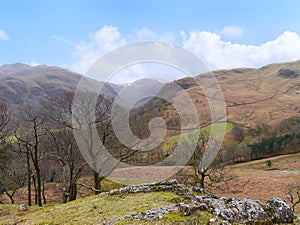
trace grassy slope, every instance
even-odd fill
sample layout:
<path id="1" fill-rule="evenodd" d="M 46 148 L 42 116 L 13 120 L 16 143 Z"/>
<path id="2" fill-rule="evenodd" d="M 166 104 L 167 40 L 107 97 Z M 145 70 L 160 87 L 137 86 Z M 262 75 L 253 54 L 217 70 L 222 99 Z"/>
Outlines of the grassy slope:
<path id="1" fill-rule="evenodd" d="M 31 208 L 30 212 L 25 214 L 22 212 L 18 211 L 18 206 L 6 205 L 0 205 L 0 215 L 3 214 L 0 218 L 0 223 L 4 224 L 8 224 L 13 221 L 19 224 L 102 224 L 123 216 L 142 212 L 152 208 L 157 208 L 157 207 L 173 205 L 177 202 L 183 200 L 175 194 L 164 192 L 159 192 L 157 193 L 149 193 L 127 194 L 111 196 L 103 195 L 87 197 L 88 198 L 81 199 L 62 205 L 48 206 L 38 209 L 35 207 Z M 173 221 L 179 221 L 183 222 L 189 219 L 195 219 L 195 216 L 186 218 L 177 213 L 169 215 L 163 220 L 161 224 L 166 224 L 168 221 L 171 225 Z M 198 213 L 200 214 L 205 222 L 213 216 L 209 213 L 205 212 Z M 131 223 L 136 225 L 138 221 L 125 221 L 125 224 Z M 138 224 L 146 224 L 146 221 L 142 221 Z M 157 222 L 149 223 L 152 224 L 157 224 Z"/>
<path id="2" fill-rule="evenodd" d="M 123 216 L 141 212 L 151 208 L 172 205 L 182 199 L 176 194 L 159 192 L 157 193 L 150 193 L 128 194 L 112 196 L 102 195 L 83 198 L 63 205 L 59 204 L 51 203 L 40 209 L 35 206 L 31 207 L 28 212 L 20 212 L 17 205 L 0 205 L 0 224 L 11 224 L 16 221 L 19 224 L 101 224 Z M 220 196 L 237 197 L 246 197 L 263 201 L 276 196 L 277 197 L 285 198 L 285 189 L 288 184 L 299 183 L 300 177 L 299 169 L 300 167 L 300 153 L 296 154 L 275 157 L 267 159 L 238 164 L 229 169 L 231 173 L 238 176 L 233 182 L 228 184 L 230 188 L 225 190 L 215 189 L 214 192 Z M 149 223 L 145 221 L 133 221 L 127 220 L 120 223 L 121 224 L 185 224 L 189 221 L 201 220 L 197 224 L 205 224 L 208 219 L 213 217 L 209 212 L 201 211 L 191 217 L 185 217 L 178 213 L 174 213 L 166 216 L 160 220 Z M 126 174 L 134 175 L 132 169 L 125 171 L 122 169 L 122 177 L 126 180 Z M 267 160 L 272 160 L 272 167 L 268 169 Z M 244 188 L 238 187 L 246 182 L 248 182 Z M 300 209 L 296 208 L 296 215 L 300 214 Z M 136 173 L 141 173 L 140 168 Z M 166 169 L 172 169 L 167 166 Z M 163 167 L 158 169 L 165 169 Z"/>
<path id="3" fill-rule="evenodd" d="M 247 69 L 243 68 L 239 69 L 216 71 L 213 72 L 222 88 L 228 111 L 228 120 L 236 123 L 253 127 L 260 123 L 275 124 L 285 119 L 295 115 L 299 115 L 300 103 L 299 99 L 300 81 L 300 76 L 293 79 L 283 78 L 278 75 L 280 69 L 287 68 L 300 74 L 300 61 L 290 63 L 274 64 L 263 67 L 259 69 Z M 187 92 L 193 100 L 199 115 L 200 123 L 205 124 L 210 118 L 210 113 L 207 100 L 203 95 L 201 88 L 191 85 L 185 91 L 180 91 L 176 92 L 174 100 L 180 101 Z M 175 110 L 169 106 L 167 107 L 161 107 L 161 114 L 162 118 L 170 120 L 176 117 Z M 191 83 L 190 78 L 184 78 L 176 82 L 180 84 L 187 83 Z M 200 84 L 203 80 L 202 75 L 195 78 Z M 181 105 L 184 105 L 183 100 Z"/>

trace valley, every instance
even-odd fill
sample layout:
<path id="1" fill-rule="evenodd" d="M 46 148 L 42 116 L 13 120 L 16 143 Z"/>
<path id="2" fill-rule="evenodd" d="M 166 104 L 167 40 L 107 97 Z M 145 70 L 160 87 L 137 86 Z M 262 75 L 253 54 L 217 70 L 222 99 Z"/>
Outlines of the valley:
<path id="1" fill-rule="evenodd" d="M 243 68 L 228 70 L 220 70 L 194 77 L 187 77 L 164 84 L 150 79 L 139 80 L 132 84 L 122 84 L 102 83 L 61 68 L 44 66 L 30 66 L 22 64 L 0 66 L 0 96 L 1 102 L 0 131 L 1 143 L 0 154 L 1 158 L 0 207 L 0 224 L 103 224 L 125 215 L 141 212 L 152 208 L 172 205 L 180 196 L 165 192 L 129 194 L 115 197 L 106 196 L 104 192 L 125 186 L 174 178 L 188 186 L 197 186 L 208 189 L 218 196 L 233 198 L 247 198 L 265 202 L 274 197 L 279 197 L 291 203 L 286 194 L 290 187 L 298 187 L 300 178 L 300 61 L 286 63 L 272 64 L 256 69 Z M 87 111 L 96 111 L 97 125 L 96 130 L 104 146 L 119 163 L 95 171 L 91 162 L 101 156 L 102 147 L 95 156 L 93 151 L 81 152 L 74 137 L 73 131 L 79 128 L 71 122 L 75 112 L 72 108 L 74 94 L 80 79 L 86 80 L 86 90 L 93 90 L 99 86 L 103 86 L 102 94 L 98 99 L 96 107 L 89 108 L 90 96 L 86 95 L 82 106 Z M 116 98 L 120 102 L 135 102 L 134 107 L 130 108 L 125 104 L 116 105 L 117 114 L 128 113 L 130 128 L 139 140 L 129 147 L 123 143 L 113 131 L 113 103 Z M 223 92 L 226 115 L 212 122 L 209 99 L 220 100 L 217 95 L 207 96 L 198 84 L 206 85 L 214 91 L 215 87 L 208 82 L 213 73 Z M 163 137 L 156 129 L 162 129 L 161 125 L 152 125 L 149 129 L 149 123 L 155 116 L 165 123 L 166 134 L 161 143 L 150 151 L 144 151 L 148 143 L 143 145 L 141 140 L 145 140 L 149 137 L 151 127 L 154 140 L 159 140 Z M 210 137 L 217 139 L 223 132 L 224 125 L 224 139 L 211 164 L 204 166 L 208 157 L 204 158 L 206 148 Z M 199 122 L 198 127 L 192 122 L 192 115 L 184 114 L 185 128 L 181 127 L 183 123 L 178 111 L 174 107 L 174 102 L 187 110 L 192 102 L 195 108 Z M 176 162 L 187 157 L 191 144 L 195 144 L 195 150 L 183 164 Z M 198 212 L 206 221 L 212 217 L 211 212 L 205 211 Z M 19 209 L 17 204 L 28 204 L 30 198 L 32 206 L 24 211 Z M 179 150 L 177 157 L 172 157 L 182 139 L 184 144 Z M 172 218 L 167 216 L 160 224 L 172 224 Z M 175 214 L 183 224 L 189 219 Z M 295 216 L 300 213 L 299 203 L 295 207 Z M 88 120 L 85 114 L 79 114 L 75 121 L 82 117 Z M 63 217 L 67 211 L 72 212 L 71 217 Z M 102 160 L 104 166 L 111 158 Z M 119 125 L 123 123 L 124 118 L 120 117 Z M 93 142 L 87 141 L 91 150 Z M 199 134 L 199 138 L 194 140 L 194 136 Z M 41 194 L 37 203 L 37 193 Z M 94 160 L 87 163 L 86 158 Z M 9 205 L 13 200 L 16 205 Z M 185 101 L 187 95 L 190 102 Z"/>

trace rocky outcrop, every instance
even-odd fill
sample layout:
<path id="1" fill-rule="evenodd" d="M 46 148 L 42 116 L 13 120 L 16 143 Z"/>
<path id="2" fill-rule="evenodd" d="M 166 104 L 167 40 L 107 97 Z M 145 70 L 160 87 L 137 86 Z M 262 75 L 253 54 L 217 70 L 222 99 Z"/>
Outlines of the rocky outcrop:
<path id="1" fill-rule="evenodd" d="M 141 213 L 127 216 L 122 217 L 115 220 L 106 224 L 107 225 L 112 225 L 118 222 L 126 219 L 141 220 L 148 220 L 146 221 L 151 222 L 154 220 L 162 218 L 164 215 L 172 212 L 180 210 L 180 207 L 177 205 L 173 205 L 175 206 L 167 206 L 159 208 L 154 208 Z"/>
<path id="2" fill-rule="evenodd" d="M 177 181 L 178 180 L 171 180 L 171 181 L 151 183 L 147 183 L 133 186 L 129 186 L 117 189 L 111 190 L 109 193 L 109 195 L 121 194 L 126 193 L 139 193 L 144 192 L 142 193 L 151 192 L 157 191 L 155 192 L 164 191 L 174 192 L 177 190 L 181 187 L 184 189 L 186 189 L 187 188 L 183 185 L 179 185 Z"/>
<path id="3" fill-rule="evenodd" d="M 150 222 L 161 218 L 168 213 L 177 212 L 181 212 L 185 216 L 191 215 L 193 213 L 197 210 L 206 210 L 215 215 L 206 222 L 211 223 L 220 222 L 220 224 L 229 224 L 233 223 L 250 224 L 259 223 L 263 224 L 284 223 L 292 223 L 294 216 L 292 209 L 284 200 L 277 198 L 270 199 L 265 206 L 259 201 L 243 198 L 229 198 L 219 197 L 204 189 L 197 187 L 188 187 L 182 184 L 178 184 L 176 180 L 173 180 L 168 182 L 161 182 L 134 186 L 130 186 L 110 191 L 108 194 L 113 195 L 117 194 L 132 193 L 158 191 L 165 191 L 172 192 L 181 196 L 186 199 L 186 202 L 182 202 L 174 205 L 151 209 L 141 213 L 132 215 L 128 215 L 117 219 L 106 224 L 112 225 L 124 219 L 141 220 L 146 220 Z"/>
<path id="4" fill-rule="evenodd" d="M 278 72 L 278 76 L 284 78 L 289 79 L 293 79 L 298 77 L 299 76 L 298 72 L 290 69 L 280 69 Z"/>
<path id="5" fill-rule="evenodd" d="M 293 222 L 293 218 L 294 216 L 292 208 L 283 200 L 279 198 L 273 198 L 269 200 L 268 200 L 266 204 L 266 210 L 268 211 L 271 218 L 273 222 L 280 223 L 291 223 Z"/>
<path id="6" fill-rule="evenodd" d="M 221 220 L 225 220 L 230 222 L 245 223 L 254 222 L 258 221 L 265 222 L 270 221 L 269 215 L 265 210 L 261 202 L 249 199 L 243 198 L 220 198 L 218 197 L 214 198 L 203 196 L 194 196 L 193 199 L 194 204 L 198 205 L 202 204 L 202 207 L 206 208 L 210 211 L 215 215 L 215 221 Z"/>

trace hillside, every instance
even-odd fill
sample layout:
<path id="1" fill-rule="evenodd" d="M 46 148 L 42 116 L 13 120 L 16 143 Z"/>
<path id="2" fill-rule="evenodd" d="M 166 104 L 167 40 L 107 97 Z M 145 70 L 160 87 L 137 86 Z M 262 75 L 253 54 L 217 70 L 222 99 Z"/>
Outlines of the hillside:
<path id="1" fill-rule="evenodd" d="M 294 216 L 292 209 L 284 200 L 277 198 L 273 198 L 267 201 L 264 205 L 259 201 L 243 198 L 231 198 L 219 197 L 204 189 L 197 187 L 189 187 L 179 183 L 175 180 L 164 182 L 150 183 L 116 189 L 110 191 L 99 195 L 78 200 L 62 205 L 49 206 L 42 209 L 31 209 L 31 212 L 26 209 L 18 213 L 17 208 L 12 206 L 0 206 L 1 220 L 3 224 L 104 224 L 108 225 L 119 224 L 216 224 L 290 224 L 293 222 Z"/>
<path id="2" fill-rule="evenodd" d="M 222 89 L 227 109 L 227 120 L 244 126 L 253 127 L 257 126 L 262 123 L 273 125 L 293 116 L 300 116 L 300 61 L 290 63 L 274 64 L 255 69 L 242 68 L 238 69 L 214 71 L 212 72 L 216 77 Z M 196 85 L 194 80 L 190 78 L 184 78 L 175 82 L 185 90 L 173 92 L 173 99 L 180 99 L 185 91 L 189 94 L 193 100 L 197 108 L 200 119 L 200 123 L 205 124 L 210 118 L 210 113 L 207 100 L 204 96 L 203 91 Z M 176 122 L 176 114 L 170 105 L 160 106 L 160 114 L 162 117 Z M 205 83 L 205 74 L 193 78 L 199 83 Z M 160 92 L 167 92 L 167 90 L 163 90 Z"/>
<path id="3" fill-rule="evenodd" d="M 0 99 L 4 100 L 10 104 L 12 108 L 17 108 L 27 103 L 36 104 L 45 99 L 51 97 L 55 95 L 61 94 L 67 91 L 74 91 L 78 83 L 82 76 L 79 74 L 63 69 L 56 67 L 45 66 L 41 65 L 32 67 L 27 65 L 21 64 L 14 64 L 10 65 L 5 65 L 0 67 Z"/>
<path id="4" fill-rule="evenodd" d="M 28 211 L 23 211 L 19 209 L 19 205 L 0 204 L 0 224 L 104 224 L 127 215 L 138 214 L 153 208 L 169 207 L 177 204 L 183 201 L 187 204 L 191 202 L 185 199 L 179 192 L 175 192 L 171 186 L 172 192 L 164 186 L 164 191 L 159 190 L 160 185 L 155 185 L 155 192 L 125 193 L 125 191 L 137 192 L 142 189 L 143 185 L 133 188 L 128 187 L 111 192 L 112 194 L 104 193 L 100 195 L 81 198 L 75 201 L 64 204 L 59 204 L 59 202 L 51 202 L 45 205 L 40 210 L 37 206 L 30 207 Z M 232 167 L 227 167 L 231 174 L 237 176 L 232 182 L 222 186 L 217 186 L 212 190 L 215 195 L 234 199 L 245 198 L 254 199 L 265 203 L 269 199 L 277 197 L 287 200 L 285 195 L 286 185 L 293 184 L 299 180 L 299 165 L 300 153 L 293 155 L 287 155 L 235 165 Z M 148 223 L 146 219 L 138 220 L 127 220 L 115 224 L 175 224 L 185 224 L 193 221 L 199 224 L 206 224 L 209 219 L 214 218 L 214 212 L 203 210 L 193 212 L 189 217 L 175 211 L 160 217 Z M 134 173 L 141 173 L 142 167 L 139 170 L 121 169 L 115 172 L 115 179 L 125 179 L 129 180 L 134 177 Z M 298 206 L 294 214 L 298 216 L 300 212 Z M 268 160 L 272 161 L 272 165 L 270 169 L 267 164 Z M 170 167 L 157 168 L 157 171 L 164 169 L 172 169 Z M 197 195 L 207 196 L 208 192 Z M 2 196 L 1 201 L 8 197 Z M 23 201 L 16 201 L 20 204 Z M 293 224 L 297 224 L 295 220 Z"/>
<path id="5" fill-rule="evenodd" d="M 37 66 L 33 66 L 17 63 L 15 64 L 0 66 L 0 100 L 7 102 L 11 105 L 12 108 L 16 109 L 27 103 L 36 104 L 48 98 L 67 92 L 74 92 L 81 78 L 86 80 L 85 89 L 90 90 L 103 83 L 83 76 L 83 75 L 58 67 L 41 65 Z M 105 83 L 101 93 L 115 97 L 119 94 L 119 98 L 120 98 L 129 102 L 134 102 L 139 101 L 138 106 L 146 102 L 150 99 L 149 96 L 155 95 L 160 90 L 163 85 L 163 83 L 150 79 L 142 79 L 130 84 L 117 85 L 112 83 Z"/>
<path id="6" fill-rule="evenodd" d="M 228 115 L 228 120 L 240 124 L 253 127 L 261 123 L 272 124 L 276 124 L 287 118 L 300 114 L 300 61 L 290 63 L 274 64 L 257 69 L 250 69 L 244 68 L 229 70 L 222 70 L 213 72 L 222 88 L 227 107 Z M 24 64 L 16 64 L 0 66 L 0 98 L 8 102 L 15 108 L 29 101 L 37 102 L 43 99 L 68 91 L 75 91 L 78 83 L 82 75 L 57 67 L 40 65 L 32 67 Z M 183 91 L 173 87 L 172 83 L 165 85 L 162 89 L 162 84 L 153 80 L 142 79 L 132 84 L 122 85 L 106 84 L 104 88 L 104 93 L 114 96 L 121 92 L 121 97 L 127 101 L 135 101 L 145 97 L 148 100 L 158 92 L 170 95 L 173 100 L 182 98 Z M 206 123 L 210 118 L 209 106 L 201 88 L 195 85 L 194 80 L 190 78 L 184 78 L 174 82 L 181 87 L 190 95 L 196 106 L 202 124 Z M 171 105 L 154 99 L 137 111 L 146 111 L 151 115 L 157 115 L 157 113 L 168 122 L 174 125 L 178 124 L 178 117 Z M 199 82 L 203 82 L 205 74 L 193 78 Z M 92 88 L 97 81 L 86 78 Z M 141 103 L 146 102 L 144 98 Z M 168 94 L 171 88 L 172 92 Z"/>

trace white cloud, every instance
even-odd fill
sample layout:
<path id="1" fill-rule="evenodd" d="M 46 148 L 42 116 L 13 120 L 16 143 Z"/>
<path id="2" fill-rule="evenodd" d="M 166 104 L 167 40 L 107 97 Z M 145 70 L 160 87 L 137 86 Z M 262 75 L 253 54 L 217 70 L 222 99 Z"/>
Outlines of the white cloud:
<path id="1" fill-rule="evenodd" d="M 220 32 L 220 34 L 224 36 L 229 38 L 242 37 L 244 35 L 244 31 L 240 26 L 236 26 L 232 25 L 233 26 L 227 26 L 223 28 Z"/>
<path id="2" fill-rule="evenodd" d="M 190 32 L 188 36 L 182 31 L 183 43 L 183 47 L 195 53 L 212 69 L 225 69 L 241 67 L 259 67 L 267 64 L 280 62 L 300 60 L 300 38 L 297 33 L 288 31 L 285 32 L 275 39 L 259 45 L 245 45 L 222 41 L 221 36 L 215 33 L 202 31 L 204 32 Z"/>
<path id="3" fill-rule="evenodd" d="M 109 82 L 121 84 L 133 82 L 140 79 L 145 78 L 154 78 L 161 81 L 162 82 L 169 82 L 179 78 L 180 77 L 185 77 L 186 75 L 181 71 L 171 66 L 160 63 L 150 62 L 141 62 L 143 63 L 139 63 L 131 65 L 116 73 L 110 78 Z"/>
<path id="4" fill-rule="evenodd" d="M 56 34 L 50 36 L 51 39 L 64 43 L 71 44 L 73 43 L 69 40 L 59 35 L 54 35 Z"/>
<path id="5" fill-rule="evenodd" d="M 90 66 L 99 58 L 106 53 L 120 46 L 124 45 L 129 42 L 138 41 L 154 40 L 159 41 L 166 41 L 171 42 L 174 38 L 173 34 L 168 32 L 167 33 L 159 34 L 145 27 L 142 28 L 133 33 L 133 35 L 128 35 L 128 38 L 126 40 L 123 36 L 119 31 L 117 27 L 107 25 L 102 28 L 94 33 L 90 35 L 90 41 L 85 41 L 80 43 L 75 46 L 74 56 L 76 57 L 76 61 L 73 65 L 73 70 L 81 73 L 85 73 Z M 61 39 L 61 37 L 53 36 L 52 39 Z"/>
<path id="6" fill-rule="evenodd" d="M 201 60 L 208 65 L 210 69 L 226 69 L 242 67 L 260 67 L 271 63 L 300 60 L 300 38 L 298 34 L 294 32 L 286 31 L 273 40 L 257 45 L 250 45 L 240 44 L 222 40 L 224 35 L 235 37 L 243 35 L 243 30 L 236 26 L 228 26 L 222 30 L 224 34 L 221 32 L 212 32 L 202 31 L 200 32 L 194 31 L 187 33 L 181 31 L 182 43 L 180 43 L 183 47 L 193 52 L 199 56 Z M 74 55 L 75 59 L 73 66 L 73 70 L 82 73 L 86 72 L 89 67 L 99 58 L 109 51 L 132 41 L 153 40 L 173 41 L 173 34 L 169 33 L 159 34 L 145 27 L 125 36 L 120 33 L 117 27 L 111 26 L 105 26 L 91 35 L 87 41 L 83 41 L 75 45 Z M 120 82 L 133 79 L 137 76 L 143 76 L 151 73 L 151 69 L 147 68 L 143 65 L 139 65 L 128 69 L 123 73 L 122 77 L 116 78 Z M 51 38 L 57 39 L 58 37 L 55 36 Z"/>
<path id="7" fill-rule="evenodd" d="M 0 29 L 0 40 L 9 40 L 9 36 L 5 31 Z"/>
<path id="8" fill-rule="evenodd" d="M 172 33 L 168 32 L 161 34 L 159 34 L 153 31 L 146 27 L 143 27 L 135 32 L 135 35 L 131 38 L 135 41 L 145 41 L 149 40 L 160 41 L 172 42 L 174 40 L 174 36 Z"/>
<path id="9" fill-rule="evenodd" d="M 105 26 L 94 33 L 90 35 L 90 40 L 87 42 L 81 42 L 75 46 L 74 56 L 77 58 L 73 66 L 73 69 L 78 72 L 82 73 L 86 72 L 89 67 L 100 57 L 111 50 L 127 43 L 127 41 L 123 38 L 121 34 L 116 27 L 110 26 Z"/>

